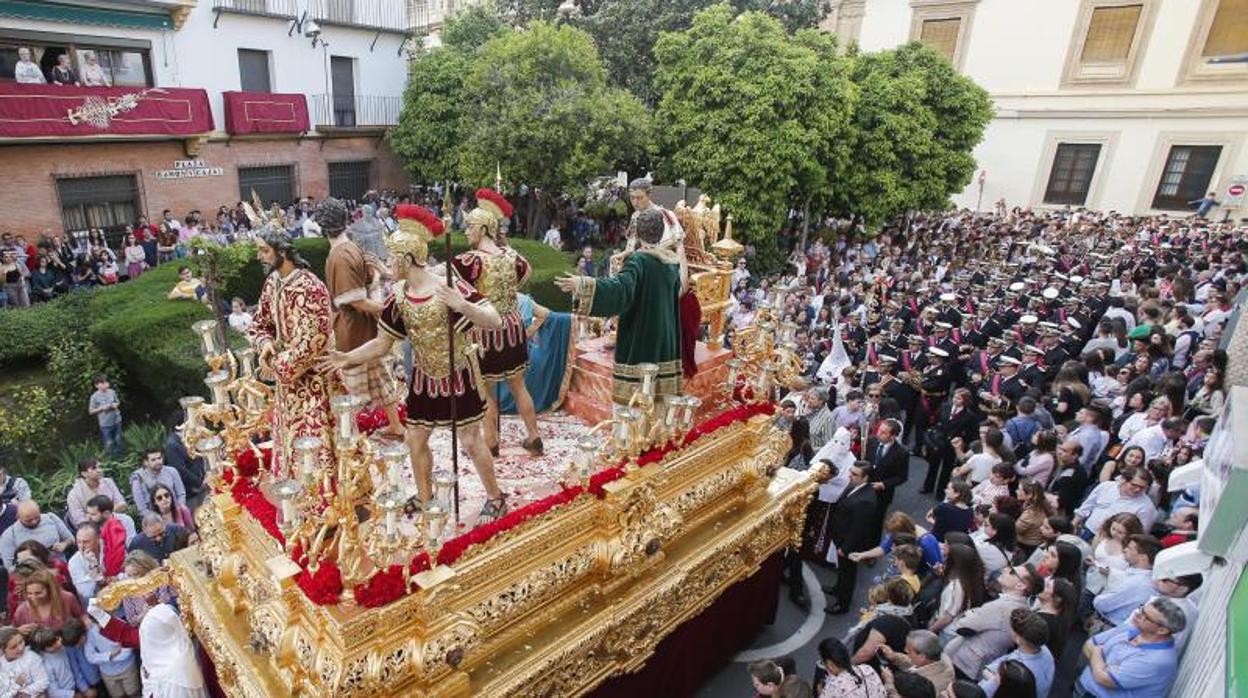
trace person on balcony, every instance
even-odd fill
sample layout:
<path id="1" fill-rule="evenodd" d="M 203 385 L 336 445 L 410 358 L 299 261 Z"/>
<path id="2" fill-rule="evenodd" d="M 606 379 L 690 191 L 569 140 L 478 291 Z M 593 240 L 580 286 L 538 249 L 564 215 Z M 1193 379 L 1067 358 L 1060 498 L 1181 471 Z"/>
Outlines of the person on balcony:
<path id="1" fill-rule="evenodd" d="M 33 62 L 31 51 L 28 47 L 22 47 L 18 49 L 18 55 L 19 59 L 14 68 L 15 81 L 18 83 L 31 84 L 44 84 L 47 82 L 43 73 L 39 65 Z"/>
<path id="2" fill-rule="evenodd" d="M 83 67 L 82 78 L 82 84 L 86 86 L 112 86 L 107 74 L 99 64 L 97 56 L 94 52 L 89 51 L 84 53 L 85 66 Z"/>
<path id="3" fill-rule="evenodd" d="M 51 69 L 51 83 L 59 85 L 66 86 L 70 85 L 75 86 L 81 86 L 77 73 L 70 64 L 69 56 L 65 54 L 60 54 L 57 58 L 57 64 Z"/>

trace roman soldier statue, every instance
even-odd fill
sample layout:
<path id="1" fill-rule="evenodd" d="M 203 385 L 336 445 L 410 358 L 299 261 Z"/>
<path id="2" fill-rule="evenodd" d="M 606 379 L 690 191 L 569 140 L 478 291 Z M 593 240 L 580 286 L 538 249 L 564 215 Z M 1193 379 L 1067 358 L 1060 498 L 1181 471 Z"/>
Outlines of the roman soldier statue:
<path id="1" fill-rule="evenodd" d="M 412 367 L 406 394 L 406 435 L 418 491 L 415 508 L 421 509 L 432 501 L 432 459 L 428 444 L 432 429 L 455 425 L 461 445 L 468 452 L 488 496 L 478 520 L 495 520 L 507 512 L 506 498 L 497 484 L 491 454 L 481 435 L 480 423 L 485 413 L 484 388 L 479 361 L 479 348 L 474 342 L 474 328 L 490 331 L 502 330 L 503 323 L 496 309 L 474 287 L 459 279 L 449 287 L 444 277 L 427 269 L 429 244 L 444 232 L 443 224 L 433 213 L 417 205 L 402 204 L 395 208 L 399 227 L 386 241 L 396 280 L 378 316 L 379 336 L 350 352 L 330 352 L 328 363 L 338 368 L 365 364 L 386 355 L 397 341 L 409 339 L 412 347 Z M 455 353 L 452 357 L 448 344 L 448 326 L 453 328 Z"/>
<path id="2" fill-rule="evenodd" d="M 488 299 L 503 319 L 500 329 L 476 329 L 476 340 L 484 348 L 481 360 L 482 376 L 486 383 L 486 416 L 484 424 L 485 439 L 493 454 L 497 456 L 499 446 L 497 384 L 505 381 L 514 397 L 517 410 L 525 424 L 527 436 L 522 445 L 531 455 L 542 455 L 543 445 L 539 434 L 533 401 L 524 383 L 525 372 L 528 366 L 528 341 L 517 298 L 518 291 L 528 278 L 531 270 L 529 263 L 513 248 L 501 243 L 499 234 L 502 222 L 512 215 L 512 205 L 500 194 L 488 188 L 476 191 L 477 207 L 465 216 L 466 234 L 473 249 L 454 258 L 452 262 L 456 272 Z"/>

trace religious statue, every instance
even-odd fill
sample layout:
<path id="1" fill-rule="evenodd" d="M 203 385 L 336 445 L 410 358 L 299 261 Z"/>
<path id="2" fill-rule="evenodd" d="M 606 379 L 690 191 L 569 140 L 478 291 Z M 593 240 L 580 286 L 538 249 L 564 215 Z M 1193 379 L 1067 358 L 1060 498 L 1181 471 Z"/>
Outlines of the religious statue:
<path id="1" fill-rule="evenodd" d="M 637 211 L 634 222 L 637 250 L 628 254 L 619 272 L 602 280 L 584 276 L 564 276 L 555 280 L 561 290 L 574 294 L 574 313 L 580 316 L 604 317 L 619 316 L 613 368 L 613 401 L 625 405 L 641 385 L 641 364 L 653 363 L 659 366 L 654 388 L 656 396 L 680 394 L 682 385 L 681 324 L 679 320 L 679 303 L 682 292 L 682 278 L 678 239 L 665 236 L 666 225 L 665 216 L 653 207 Z"/>
<path id="2" fill-rule="evenodd" d="M 479 430 L 485 411 L 484 387 L 479 359 L 479 346 L 474 343 L 473 327 L 488 331 L 501 331 L 505 325 L 496 308 L 472 286 L 458 278 L 449 286 L 443 277 L 427 268 L 430 242 L 444 233 L 443 222 L 422 206 L 402 204 L 395 208 L 400 228 L 386 240 L 396 281 L 378 316 L 379 336 L 349 352 L 330 351 L 326 363 L 339 369 L 368 363 L 387 355 L 396 341 L 410 339 L 413 358 L 406 399 L 406 437 L 418 490 L 416 508 L 423 508 L 433 500 L 432 477 L 433 465 L 428 443 L 433 428 L 455 426 L 460 443 L 473 461 L 488 497 L 479 515 L 481 521 L 495 520 L 508 512 L 506 498 L 496 482 L 491 454 Z M 448 345 L 448 331 L 453 333 L 454 356 Z"/>
<path id="3" fill-rule="evenodd" d="M 261 291 L 258 308 L 249 333 L 252 344 L 256 347 L 262 376 L 272 378 L 276 384 L 276 404 L 282 408 L 272 410 L 272 435 L 274 442 L 274 467 L 277 474 L 285 473 L 293 463 L 292 450 L 295 439 L 305 436 L 319 437 L 326 446 L 321 449 L 318 462 L 325 468 L 333 467 L 328 447 L 331 422 L 329 403 L 329 376 L 318 364 L 330 344 L 331 316 L 329 291 L 296 250 L 290 237 L 280 225 L 270 219 L 259 232 L 256 242 L 258 256 L 268 273 Z"/>
<path id="4" fill-rule="evenodd" d="M 372 273 L 366 254 L 345 231 L 349 215 L 344 204 L 331 196 L 318 205 L 314 217 L 323 234 L 330 242 L 330 250 L 326 260 L 325 278 L 332 301 L 334 348 L 347 353 L 377 336 L 376 318 L 382 310 L 381 302 L 368 297 Z M 387 356 L 377 361 L 343 369 L 339 375 L 344 387 L 351 394 L 365 397 L 371 405 L 385 409 L 389 423 L 388 433 L 399 437 L 404 433 L 398 415 L 394 376 Z"/>
<path id="5" fill-rule="evenodd" d="M 510 219 L 513 206 L 500 194 L 488 188 L 476 191 L 477 207 L 465 215 L 466 233 L 472 249 L 451 260 L 455 271 L 489 300 L 502 318 L 502 327 L 498 329 L 476 329 L 475 337 L 484 350 L 481 360 L 482 376 L 486 383 L 486 418 L 484 424 L 485 438 L 493 454 L 497 456 L 499 447 L 497 383 L 506 382 L 514 399 L 516 409 L 525 424 L 527 437 L 521 445 L 532 455 L 543 454 L 543 444 L 539 434 L 534 404 L 524 382 L 528 361 L 527 338 L 517 299 L 518 291 L 528 278 L 531 270 L 529 263 L 514 249 L 501 242 L 499 235 L 502 221 Z"/>
<path id="6" fill-rule="evenodd" d="M 685 251 L 691 263 L 715 267 L 715 259 L 711 253 L 711 246 L 719 241 L 720 231 L 721 207 L 717 204 L 712 207 L 710 197 L 705 194 L 701 194 L 695 206 L 689 207 L 685 201 L 678 202 L 674 214 L 685 231 Z"/>

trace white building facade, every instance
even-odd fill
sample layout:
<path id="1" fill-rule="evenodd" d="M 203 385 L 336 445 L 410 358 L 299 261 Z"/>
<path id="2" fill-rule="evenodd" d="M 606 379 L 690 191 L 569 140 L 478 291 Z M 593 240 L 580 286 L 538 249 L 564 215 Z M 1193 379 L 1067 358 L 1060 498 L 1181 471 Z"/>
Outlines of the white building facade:
<path id="1" fill-rule="evenodd" d="M 1194 208 L 1187 203 L 1213 190 L 1226 205 L 1209 215 L 1248 216 L 1248 200 L 1236 204 L 1235 192 L 1248 183 L 1248 62 L 1229 60 L 1248 57 L 1248 0 L 834 0 L 834 10 L 823 25 L 846 45 L 854 41 L 865 51 L 888 49 L 917 39 L 944 53 L 958 70 L 989 91 L 997 112 L 975 153 L 983 176 L 982 196 L 977 180 L 953 199 L 958 206 L 988 208 L 1002 198 L 1010 207 L 1082 207 L 1142 214 L 1187 215 Z"/>
<path id="2" fill-rule="evenodd" d="M 0 196 L 15 215 L 7 221 L 10 230 L 36 234 L 43 229 L 71 231 L 94 226 L 113 231 L 140 215 L 158 218 L 162 210 L 171 209 L 176 216 L 197 208 L 207 213 L 219 205 L 229 206 L 256 190 L 267 201 L 304 196 L 357 198 L 369 189 L 405 189 L 409 185 L 402 165 L 386 143 L 386 132 L 397 123 L 415 36 L 437 29 L 454 0 L 58 0 L 53 2 L 0 1 L 0 90 L 10 105 L 26 100 L 26 112 L 38 109 L 47 91 L 13 83 L 19 49 L 28 49 L 47 77 L 60 54 L 81 74 L 93 57 L 103 69 L 111 85 L 133 92 L 154 88 L 146 100 L 162 98 L 159 89 L 181 88 L 207 93 L 206 107 L 201 96 L 187 102 L 211 114 L 211 126 L 171 134 L 168 125 L 155 124 L 150 131 L 81 128 L 81 136 L 4 131 L 16 111 L 0 103 L 0 178 L 23 184 Z M 97 87 L 59 93 L 85 99 L 97 88 L 104 98 L 118 94 Z M 266 112 L 262 125 L 246 124 L 246 117 Z M 192 114 L 198 124 L 208 124 L 202 113 Z M 120 122 L 140 111 L 115 117 Z"/>

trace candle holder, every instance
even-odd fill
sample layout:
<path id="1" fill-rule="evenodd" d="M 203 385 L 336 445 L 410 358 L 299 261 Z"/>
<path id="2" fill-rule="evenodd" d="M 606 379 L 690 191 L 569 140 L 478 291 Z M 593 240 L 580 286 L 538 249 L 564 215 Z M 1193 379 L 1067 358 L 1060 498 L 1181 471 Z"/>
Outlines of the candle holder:
<path id="1" fill-rule="evenodd" d="M 380 456 L 384 466 L 386 481 L 391 489 L 401 489 L 402 481 L 402 468 L 409 458 L 409 450 L 405 445 L 397 443 L 388 443 L 380 448 Z"/>
<path id="2" fill-rule="evenodd" d="M 425 545 L 430 558 L 431 567 L 436 566 L 438 557 L 442 544 L 442 537 L 447 517 L 447 510 L 435 505 L 427 508 L 424 513 L 423 520 L 425 527 Z"/>
<path id="3" fill-rule="evenodd" d="M 579 437 L 576 442 L 577 449 L 575 458 L 578 469 L 578 474 L 581 486 L 588 492 L 591 478 L 599 456 L 600 446 L 597 438 L 587 434 Z"/>
<path id="4" fill-rule="evenodd" d="M 202 353 L 206 361 L 210 362 L 220 355 L 222 348 L 216 347 L 216 337 L 218 324 L 216 320 L 206 319 L 193 323 L 192 330 L 201 337 L 201 341 Z"/>
<path id="5" fill-rule="evenodd" d="M 339 395 L 330 399 L 331 410 L 335 419 L 335 435 L 336 447 L 340 450 L 350 450 L 356 446 L 359 435 L 356 417 L 356 413 L 363 404 L 364 400 L 359 397 L 351 395 Z"/>
<path id="6" fill-rule="evenodd" d="M 655 395 L 656 379 L 659 372 L 659 365 L 652 363 L 643 363 L 636 366 L 641 376 L 641 392 L 646 396 L 652 399 Z"/>
<path id="7" fill-rule="evenodd" d="M 322 446 L 322 441 L 319 437 L 311 436 L 303 436 L 295 439 L 292 445 L 295 463 L 292 468 L 293 472 L 287 474 L 297 478 L 304 488 L 310 491 L 316 488 L 319 481 L 317 463 L 318 456 Z"/>
<path id="8" fill-rule="evenodd" d="M 204 382 L 209 388 L 212 400 L 211 407 L 220 410 L 226 410 L 230 407 L 231 403 L 227 386 L 230 380 L 229 372 L 225 370 L 217 370 L 209 373 Z"/>
<path id="9" fill-rule="evenodd" d="M 629 407 L 619 407 L 616 412 L 612 433 L 613 445 L 623 458 L 631 458 L 634 440 L 632 431 L 634 420 L 634 409 Z"/>
<path id="10" fill-rule="evenodd" d="M 455 480 L 453 476 L 446 474 L 440 474 L 433 478 L 435 500 L 438 507 L 445 511 L 453 511 L 454 505 L 453 499 L 454 495 Z"/>
<path id="11" fill-rule="evenodd" d="M 195 450 L 204 458 L 206 473 L 211 483 L 215 484 L 221 481 L 224 464 L 222 450 L 224 442 L 219 436 L 213 435 L 198 440 L 195 444 Z"/>
<path id="12" fill-rule="evenodd" d="M 777 366 L 769 360 L 763 363 L 760 367 L 755 386 L 756 391 L 755 402 L 767 402 L 771 400 L 774 384 L 774 374 Z"/>
<path id="13" fill-rule="evenodd" d="M 294 479 L 285 479 L 275 485 L 273 492 L 278 501 L 276 524 L 282 534 L 287 552 L 294 546 L 294 535 L 303 523 L 301 498 L 304 492 L 302 485 Z"/>
<path id="14" fill-rule="evenodd" d="M 200 411 L 205 402 L 204 398 L 197 396 L 188 396 L 180 399 L 179 403 L 184 412 L 183 431 L 184 437 L 189 433 L 196 432 L 202 428 L 200 417 Z"/>
<path id="15" fill-rule="evenodd" d="M 254 377 L 255 371 L 256 351 L 250 347 L 234 352 L 238 365 L 239 377 L 249 379 Z"/>
<path id="16" fill-rule="evenodd" d="M 727 367 L 726 388 L 727 399 L 731 401 L 734 397 L 736 390 L 738 381 L 742 374 L 742 370 L 745 362 L 741 358 L 733 357 L 725 362 Z"/>

